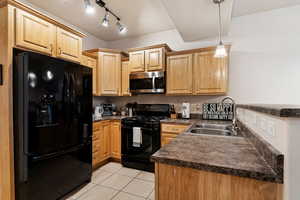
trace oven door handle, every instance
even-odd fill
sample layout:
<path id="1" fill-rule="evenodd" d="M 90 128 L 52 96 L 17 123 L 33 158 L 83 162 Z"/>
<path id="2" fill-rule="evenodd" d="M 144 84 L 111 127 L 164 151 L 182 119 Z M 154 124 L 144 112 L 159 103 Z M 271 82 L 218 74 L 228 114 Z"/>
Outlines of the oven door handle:
<path id="1" fill-rule="evenodd" d="M 153 129 L 140 127 L 143 132 L 144 131 L 153 131 Z M 127 126 L 123 126 L 122 128 L 126 129 L 130 129 L 130 130 L 134 128 L 130 126 L 131 127 Z M 139 127 L 140 126 L 133 126 L 135 127 Z"/>

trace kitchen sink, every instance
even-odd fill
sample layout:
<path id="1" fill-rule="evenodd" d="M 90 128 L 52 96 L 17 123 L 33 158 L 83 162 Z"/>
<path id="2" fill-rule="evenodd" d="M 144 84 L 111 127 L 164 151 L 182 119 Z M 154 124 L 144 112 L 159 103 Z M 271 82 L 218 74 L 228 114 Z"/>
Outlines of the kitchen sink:
<path id="1" fill-rule="evenodd" d="M 188 132 L 192 134 L 210 135 L 228 136 L 239 136 L 235 130 L 234 131 L 232 125 L 214 124 L 196 124 L 195 126 L 191 128 Z"/>
<path id="2" fill-rule="evenodd" d="M 225 130 L 232 130 L 232 125 L 230 124 L 196 124 L 194 128 L 206 129 L 210 129 Z"/>

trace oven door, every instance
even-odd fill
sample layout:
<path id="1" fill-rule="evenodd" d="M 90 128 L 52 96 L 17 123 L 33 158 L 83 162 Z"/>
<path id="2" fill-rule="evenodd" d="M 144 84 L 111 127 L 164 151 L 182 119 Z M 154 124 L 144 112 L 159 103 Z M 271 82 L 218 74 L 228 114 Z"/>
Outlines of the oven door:
<path id="1" fill-rule="evenodd" d="M 130 156 L 132 158 L 149 159 L 149 158 L 154 152 L 158 150 L 160 145 L 160 141 L 159 139 L 160 137 L 159 130 L 154 129 L 151 127 L 146 127 L 140 124 L 136 124 L 134 125 L 135 127 L 139 127 L 141 128 L 142 136 L 142 142 L 139 148 L 137 146 L 133 144 L 133 126 L 129 126 L 123 124 L 122 127 L 122 155 L 126 156 Z"/>
<path id="2" fill-rule="evenodd" d="M 133 94 L 160 94 L 165 92 L 165 79 L 164 72 L 146 72 L 144 73 L 138 73 L 130 74 L 130 92 Z"/>

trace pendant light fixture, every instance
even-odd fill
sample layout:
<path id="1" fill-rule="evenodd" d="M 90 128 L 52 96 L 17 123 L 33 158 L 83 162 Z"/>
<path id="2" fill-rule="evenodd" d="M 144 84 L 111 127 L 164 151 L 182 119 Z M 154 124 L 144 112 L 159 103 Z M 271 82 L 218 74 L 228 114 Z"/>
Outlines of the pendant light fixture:
<path id="1" fill-rule="evenodd" d="M 85 10 L 86 13 L 89 14 L 93 14 L 95 11 L 95 9 L 92 5 L 90 0 L 84 0 Z"/>
<path id="2" fill-rule="evenodd" d="M 225 0 L 213 0 L 214 3 L 218 5 L 218 10 L 219 26 L 219 43 L 217 47 L 216 48 L 215 54 L 214 57 L 218 58 L 222 58 L 227 57 L 227 51 L 225 45 L 223 44 L 222 37 L 222 27 L 221 10 L 221 3 L 225 2 L 223 1 Z"/>

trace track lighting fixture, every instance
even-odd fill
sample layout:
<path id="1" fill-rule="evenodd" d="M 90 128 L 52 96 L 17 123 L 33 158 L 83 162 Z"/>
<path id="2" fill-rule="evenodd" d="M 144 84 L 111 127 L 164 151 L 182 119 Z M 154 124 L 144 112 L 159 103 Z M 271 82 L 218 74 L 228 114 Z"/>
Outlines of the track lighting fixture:
<path id="1" fill-rule="evenodd" d="M 102 26 L 107 27 L 109 26 L 109 14 L 106 10 L 106 13 L 102 21 Z"/>
<path id="2" fill-rule="evenodd" d="M 116 24 L 118 28 L 118 30 L 120 34 L 124 34 L 127 33 L 127 29 L 124 25 L 123 26 L 119 20 L 118 20 Z"/>
<path id="3" fill-rule="evenodd" d="M 92 5 L 90 0 L 84 0 L 85 10 L 86 13 L 89 14 L 93 14 L 95 11 L 95 9 Z"/>
<path id="4" fill-rule="evenodd" d="M 219 25 L 219 42 L 217 47 L 215 53 L 214 57 L 219 58 L 227 57 L 227 51 L 225 45 L 223 44 L 222 37 L 222 28 L 221 11 L 221 3 L 225 2 L 223 1 L 225 0 L 213 0 L 214 3 L 218 5 L 218 9 Z"/>
<path id="5" fill-rule="evenodd" d="M 96 4 L 105 9 L 106 12 L 104 17 L 101 22 L 102 26 L 107 27 L 109 26 L 110 22 L 109 18 L 110 16 L 111 15 L 116 18 L 117 21 L 116 24 L 118 31 L 120 34 L 124 34 L 127 33 L 128 29 L 127 28 L 124 24 L 121 23 L 121 19 L 113 12 L 108 8 L 106 7 L 106 3 L 102 0 L 95 0 Z M 90 0 L 84 0 L 85 7 L 86 13 L 90 14 L 94 13 L 95 10 L 93 6 L 92 5 Z"/>

